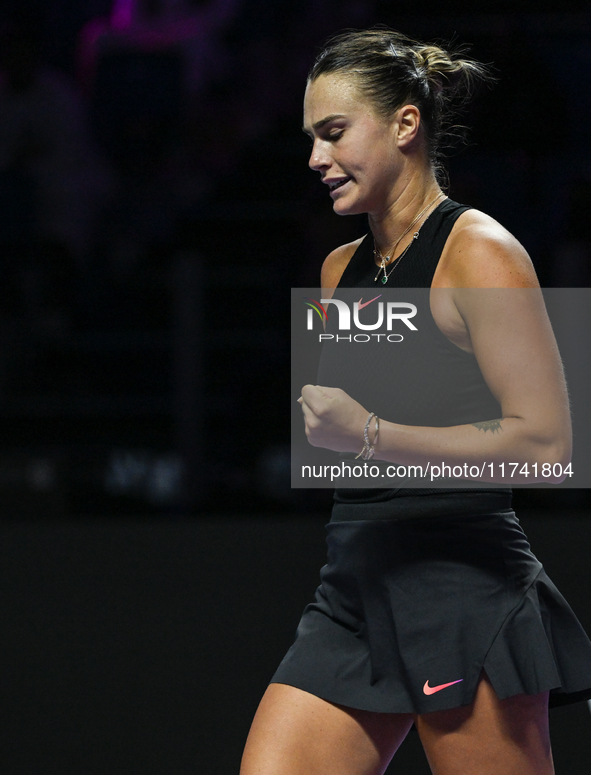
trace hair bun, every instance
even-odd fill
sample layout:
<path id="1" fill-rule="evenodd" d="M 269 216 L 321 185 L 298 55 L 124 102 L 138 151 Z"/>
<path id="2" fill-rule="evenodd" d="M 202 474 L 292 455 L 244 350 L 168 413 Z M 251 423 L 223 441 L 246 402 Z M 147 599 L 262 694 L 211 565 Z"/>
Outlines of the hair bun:
<path id="1" fill-rule="evenodd" d="M 417 67 L 425 76 L 431 85 L 437 85 L 440 89 L 450 88 L 454 91 L 462 91 L 465 97 L 471 95 L 475 83 L 484 77 L 486 72 L 482 65 L 468 58 L 462 58 L 459 52 L 452 55 L 437 45 L 419 45 L 411 49 L 417 61 Z"/>

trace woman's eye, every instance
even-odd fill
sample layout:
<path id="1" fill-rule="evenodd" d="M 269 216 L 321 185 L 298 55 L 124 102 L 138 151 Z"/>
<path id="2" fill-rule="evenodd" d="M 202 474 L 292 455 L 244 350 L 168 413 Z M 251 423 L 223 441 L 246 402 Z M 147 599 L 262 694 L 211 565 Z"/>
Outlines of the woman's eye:
<path id="1" fill-rule="evenodd" d="M 329 137 L 330 140 L 337 140 L 342 136 L 343 132 L 342 129 L 341 131 L 333 133 L 330 134 Z"/>

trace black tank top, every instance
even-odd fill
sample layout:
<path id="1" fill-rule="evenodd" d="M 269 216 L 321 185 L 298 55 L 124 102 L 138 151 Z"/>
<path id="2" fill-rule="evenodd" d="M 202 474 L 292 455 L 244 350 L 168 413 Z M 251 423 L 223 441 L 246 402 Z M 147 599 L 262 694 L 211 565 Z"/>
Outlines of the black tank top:
<path id="1" fill-rule="evenodd" d="M 433 211 L 384 285 L 375 263 L 371 234 L 365 237 L 347 265 L 338 286 L 338 297 L 351 302 L 359 300 L 359 288 L 370 289 L 366 301 L 386 288 L 401 289 L 400 299 L 416 304 L 420 314 L 414 319 L 418 329 L 404 346 L 374 342 L 355 345 L 354 361 L 343 359 L 343 349 L 335 345 L 324 347 L 319 365 L 318 384 L 342 389 L 382 419 L 406 425 L 444 427 L 501 418 L 501 408 L 485 382 L 475 357 L 453 344 L 439 329 L 431 313 L 429 301 L 430 287 L 445 244 L 455 222 L 469 207 L 446 199 Z M 474 500 L 479 499 L 484 511 L 510 507 L 510 489 L 494 487 L 477 489 L 463 487 L 432 488 L 401 487 L 394 489 L 336 488 L 335 503 L 371 504 L 395 499 L 417 500 L 411 496 L 436 496 L 422 501 L 420 516 L 428 515 L 431 510 L 427 503 L 459 506 L 463 514 L 474 509 Z M 387 518 L 387 511 L 374 516 L 371 511 L 348 518 Z M 330 311 L 326 332 L 332 331 Z M 336 316 L 332 315 L 332 325 L 336 325 Z"/>
<path id="2" fill-rule="evenodd" d="M 408 288 L 430 288 L 440 258 L 445 244 L 458 217 L 471 208 L 446 198 L 429 216 L 420 229 L 418 239 L 414 240 L 406 254 L 389 277 L 386 287 L 394 286 Z M 378 269 L 374 260 L 372 235 L 367 235 L 347 265 L 339 283 L 338 288 L 381 287 L 380 279 L 374 282 Z"/>

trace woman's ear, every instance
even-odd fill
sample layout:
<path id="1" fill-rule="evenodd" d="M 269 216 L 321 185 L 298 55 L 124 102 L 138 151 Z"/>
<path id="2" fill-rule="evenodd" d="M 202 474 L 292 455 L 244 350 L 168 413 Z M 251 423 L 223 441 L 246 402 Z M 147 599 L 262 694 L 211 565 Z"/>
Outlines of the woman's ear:
<path id="1" fill-rule="evenodd" d="M 421 123 L 421 115 L 419 109 L 415 106 L 410 104 L 402 107 L 398 110 L 395 123 L 395 140 L 398 147 L 402 149 L 408 147 L 416 141 L 419 131 Z"/>

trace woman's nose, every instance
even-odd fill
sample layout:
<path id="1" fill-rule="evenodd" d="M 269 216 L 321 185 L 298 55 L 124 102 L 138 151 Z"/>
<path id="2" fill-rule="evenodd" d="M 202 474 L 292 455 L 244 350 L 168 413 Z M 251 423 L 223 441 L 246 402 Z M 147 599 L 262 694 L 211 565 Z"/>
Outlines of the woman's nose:
<path id="1" fill-rule="evenodd" d="M 330 161 L 326 152 L 325 144 L 319 140 L 315 140 L 312 149 L 308 164 L 312 170 L 319 171 L 329 166 Z"/>

